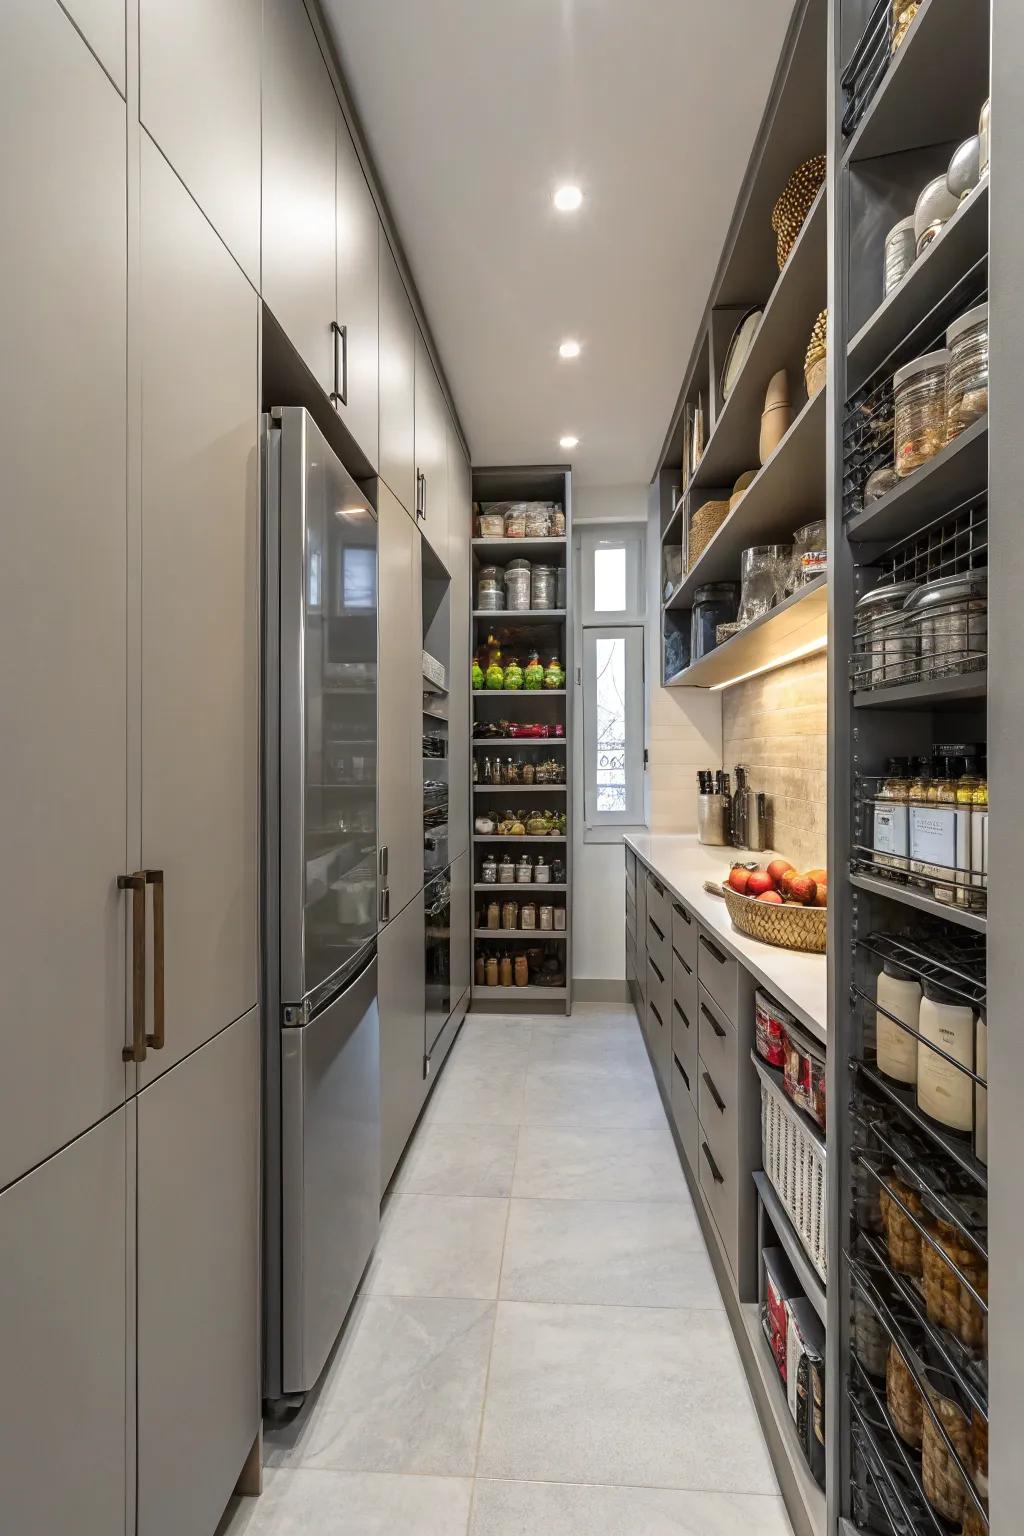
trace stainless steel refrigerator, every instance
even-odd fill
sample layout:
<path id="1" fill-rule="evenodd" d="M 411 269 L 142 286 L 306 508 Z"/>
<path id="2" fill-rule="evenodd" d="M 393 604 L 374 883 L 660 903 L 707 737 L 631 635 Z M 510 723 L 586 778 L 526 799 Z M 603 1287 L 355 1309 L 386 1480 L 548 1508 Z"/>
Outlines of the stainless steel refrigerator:
<path id="1" fill-rule="evenodd" d="M 335 1342 L 376 1239 L 379 1220 L 379 1034 L 376 945 L 377 611 L 377 523 L 374 511 L 304 408 L 272 410 L 264 419 L 264 740 L 265 1298 L 265 1396 L 274 1399 L 302 1395 L 314 1385 Z"/>

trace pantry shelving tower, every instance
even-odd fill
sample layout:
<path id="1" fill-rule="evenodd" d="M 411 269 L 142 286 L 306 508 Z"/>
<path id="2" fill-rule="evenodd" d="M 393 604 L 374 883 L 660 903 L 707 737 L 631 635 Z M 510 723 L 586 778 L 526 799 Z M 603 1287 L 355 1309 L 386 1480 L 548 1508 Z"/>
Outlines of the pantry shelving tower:
<path id="1" fill-rule="evenodd" d="M 573 755 L 571 699 L 573 695 L 571 525 L 571 471 L 563 466 L 477 467 L 472 474 L 474 511 L 470 604 L 471 651 L 486 667 L 485 644 L 492 630 L 507 659 L 515 654 L 524 666 L 530 651 L 537 649 L 543 665 L 556 655 L 565 673 L 565 685 L 557 690 L 473 690 L 470 753 L 478 768 L 470 771 L 473 818 L 473 1005 L 479 1009 L 516 1012 L 561 1009 L 569 1015 L 572 1004 L 572 899 Z M 565 604 L 548 609 L 481 611 L 477 605 L 479 571 L 492 564 L 502 570 L 515 558 L 552 566 L 564 572 Z M 564 511 L 565 533 L 538 538 L 477 536 L 475 518 L 481 505 L 504 502 L 548 502 Z M 490 899 L 565 907 L 565 930 L 488 930 L 484 911 Z M 536 837 L 476 832 L 478 817 L 534 808 L 564 813 L 565 833 Z M 508 885 L 485 883 L 481 870 L 487 856 L 520 858 L 525 852 L 534 861 L 542 855 L 549 868 L 557 858 L 564 866 L 564 880 Z M 529 986 L 488 985 L 477 980 L 477 956 L 523 953 L 533 951 Z M 520 768 L 553 760 L 559 764 L 559 782 L 536 785 L 483 783 L 483 762 L 498 756 Z M 495 732 L 504 719 L 515 728 L 530 724 L 560 728 L 561 735 L 535 738 Z M 559 964 L 554 984 L 534 984 L 539 956 Z"/>

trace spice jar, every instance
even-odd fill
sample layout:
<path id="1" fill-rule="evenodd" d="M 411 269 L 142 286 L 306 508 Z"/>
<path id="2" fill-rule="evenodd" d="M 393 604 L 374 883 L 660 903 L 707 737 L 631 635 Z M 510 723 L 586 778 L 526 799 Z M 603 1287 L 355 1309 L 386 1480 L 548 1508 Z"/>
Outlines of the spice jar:
<path id="1" fill-rule="evenodd" d="M 500 567 L 491 565 L 480 568 L 477 580 L 477 609 L 483 611 L 502 611 L 505 606 L 505 597 L 503 573 Z"/>
<path id="2" fill-rule="evenodd" d="M 497 929 L 500 927 L 501 915 L 501 909 L 497 900 L 492 900 L 487 905 L 485 926 L 489 929 Z"/>
<path id="3" fill-rule="evenodd" d="M 533 866 L 529 855 L 524 854 L 520 859 L 516 867 L 516 882 L 519 884 L 526 884 L 531 883 L 533 875 Z"/>
<path id="4" fill-rule="evenodd" d="M 526 987 L 529 983 L 529 971 L 527 955 L 523 953 L 518 953 L 515 958 L 514 965 L 514 985 L 518 987 Z"/>
<path id="5" fill-rule="evenodd" d="M 549 505 L 545 503 L 528 503 L 525 507 L 525 532 L 527 538 L 543 538 L 549 536 L 551 515 Z"/>
<path id="6" fill-rule="evenodd" d="M 482 883 L 490 884 L 497 882 L 498 874 L 497 862 L 494 854 L 488 854 L 481 863 L 481 879 Z"/>
<path id="7" fill-rule="evenodd" d="M 506 608 L 510 611 L 529 611 L 531 603 L 531 566 L 527 560 L 513 560 L 506 569 L 505 578 Z"/>
<path id="8" fill-rule="evenodd" d="M 895 425 L 894 444 L 896 473 L 902 478 L 912 473 L 940 451 L 946 440 L 946 384 L 949 353 L 947 349 L 939 349 L 916 359 L 896 371 L 893 380 L 895 396 Z"/>
<path id="9" fill-rule="evenodd" d="M 919 1108 L 941 1124 L 953 1130 L 971 1132 L 973 1124 L 973 1080 L 956 1062 L 971 1070 L 973 1059 L 974 1031 L 974 1010 L 956 995 L 926 980 L 919 1018 L 917 1101 Z M 931 1049 L 932 1044 L 944 1053 Z"/>
<path id="10" fill-rule="evenodd" d="M 531 607 L 536 610 L 551 609 L 555 607 L 556 579 L 555 568 L 549 565 L 534 564 L 531 573 Z"/>
<path id="11" fill-rule="evenodd" d="M 920 1448 L 922 1441 L 924 1411 L 923 1402 L 919 1388 L 895 1344 L 890 1344 L 886 1368 L 886 1402 L 895 1427 L 902 1440 L 912 1448 Z"/>
<path id="12" fill-rule="evenodd" d="M 914 671 L 918 647 L 918 632 L 903 616 L 906 604 L 911 594 L 917 591 L 917 584 L 913 580 L 883 584 L 872 589 L 859 599 L 855 607 L 855 649 L 866 657 L 865 670 L 867 675 L 856 679 L 859 686 L 873 687 L 903 680 Z"/>
<path id="13" fill-rule="evenodd" d="M 884 1180 L 885 1186 L 880 1192 L 880 1201 L 890 1260 L 894 1268 L 900 1272 L 916 1277 L 922 1273 L 921 1236 L 907 1212 L 918 1218 L 923 1214 L 923 1204 L 920 1196 L 893 1173 Z"/>
<path id="14" fill-rule="evenodd" d="M 533 902 L 527 902 L 522 905 L 520 916 L 520 928 L 523 930 L 535 930 L 537 925 L 537 918 L 536 907 Z"/>
<path id="15" fill-rule="evenodd" d="M 515 930 L 517 926 L 519 908 L 515 901 L 508 900 L 503 903 L 501 910 L 501 927 L 506 930 Z"/>
<path id="16" fill-rule="evenodd" d="M 950 1521 L 959 1521 L 968 1497 L 966 1483 L 954 1457 L 948 1448 L 945 1436 L 951 1443 L 964 1466 L 970 1462 L 970 1431 L 967 1417 L 955 1398 L 930 1387 L 927 1395 L 933 1412 L 924 1411 L 922 1425 L 922 1485 L 929 1504 L 944 1518 Z M 941 1424 L 944 1436 L 935 1422 L 936 1417 Z"/>
<path id="17" fill-rule="evenodd" d="M 504 514 L 504 538 L 525 538 L 525 505 L 521 503 L 513 503 Z"/>
<path id="18" fill-rule="evenodd" d="M 485 984 L 489 987 L 495 987 L 499 985 L 499 977 L 500 971 L 498 959 L 495 955 L 490 955 L 486 958 L 485 967 Z"/>
<path id="19" fill-rule="evenodd" d="M 500 957 L 499 966 L 499 977 L 500 985 L 504 987 L 510 987 L 513 983 L 513 966 L 511 956 L 506 953 Z"/>
<path id="20" fill-rule="evenodd" d="M 515 880 L 515 868 L 510 855 L 504 854 L 498 867 L 498 880 L 499 884 L 513 884 Z"/>
<path id="21" fill-rule="evenodd" d="M 538 926 L 540 930 L 547 931 L 553 931 L 553 907 L 549 904 L 543 904 L 539 907 L 538 918 Z"/>
<path id="22" fill-rule="evenodd" d="M 989 328 L 988 303 L 982 303 L 958 318 L 947 330 L 946 337 L 950 357 L 947 381 L 947 437 L 950 442 L 988 411 L 989 351 Z"/>
<path id="23" fill-rule="evenodd" d="M 896 223 L 887 235 L 884 244 L 884 292 L 886 296 L 896 288 L 912 267 L 916 258 L 916 239 L 914 231 L 915 220 L 912 214 Z"/>

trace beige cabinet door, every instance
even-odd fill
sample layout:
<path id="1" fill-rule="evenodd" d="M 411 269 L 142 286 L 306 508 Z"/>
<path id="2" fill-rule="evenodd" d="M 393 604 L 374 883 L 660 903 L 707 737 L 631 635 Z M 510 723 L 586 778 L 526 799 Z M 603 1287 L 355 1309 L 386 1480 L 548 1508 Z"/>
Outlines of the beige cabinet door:
<path id="1" fill-rule="evenodd" d="M 126 88 L 126 0 L 63 0 L 64 7 L 88 44 L 123 96 Z M 12 9 L 5 1 L 4 10 Z"/>
<path id="2" fill-rule="evenodd" d="M 302 0 L 264 0 L 262 70 L 262 296 L 325 394 L 333 391 L 335 348 L 331 326 L 336 317 L 336 145 L 337 98 Z"/>
<path id="3" fill-rule="evenodd" d="M 470 471 L 453 425 L 449 419 L 447 435 L 448 454 L 449 566 L 451 578 L 450 601 L 449 736 L 449 846 L 451 859 L 455 859 L 468 849 L 470 833 L 470 744 L 469 740 L 471 644 L 470 613 L 471 599 L 470 542 L 472 515 Z"/>
<path id="4" fill-rule="evenodd" d="M 425 930 L 423 890 L 384 928 L 378 939 L 378 1004 L 380 1020 L 381 1142 L 381 1194 L 385 1193 L 423 1104 L 427 1086 L 424 1069 L 425 1002 Z"/>
<path id="5" fill-rule="evenodd" d="M 339 376 L 335 391 L 334 406 L 374 469 L 378 466 L 379 329 L 378 271 L 380 226 L 376 208 L 341 110 L 336 113 L 336 318 L 341 334 L 336 338 L 339 360 Z"/>
<path id="6" fill-rule="evenodd" d="M 258 290 L 260 282 L 260 62 L 261 0 L 139 0 L 140 118 Z"/>
<path id="7" fill-rule="evenodd" d="M 124 903 L 115 883 L 126 862 L 127 582 L 126 501 L 126 147 L 124 102 L 58 5 L 6 0 L 0 8 L 0 97 L 9 133 L 0 166 L 0 199 L 8 214 L 0 244 L 0 307 L 5 361 L 0 370 L 0 433 L 4 470 L 4 537 L 0 576 L 3 658 L 0 668 L 0 970 L 3 976 L 3 1064 L 0 1073 L 0 1188 L 22 1174 L 114 1109 L 125 1095 Z"/>
<path id="8" fill-rule="evenodd" d="M 380 857 L 381 922 L 402 910 L 423 885 L 421 661 L 421 538 L 415 524 L 386 486 L 380 485 L 378 504 L 378 624 L 379 646 L 378 683 L 378 837 Z"/>
<path id="9" fill-rule="evenodd" d="M 448 497 L 447 442 L 448 416 L 446 404 L 423 339 L 417 329 L 415 355 L 415 444 L 417 487 L 417 509 L 424 535 L 446 568 L 448 564 Z"/>
<path id="10" fill-rule="evenodd" d="M 139 1075 L 145 1083 L 252 1007 L 257 1000 L 259 700 L 259 557 L 257 297 L 161 155 L 144 136 L 142 150 L 142 700 L 142 850 L 144 866 L 164 871 L 166 1047 L 150 1053 Z"/>
<path id="11" fill-rule="evenodd" d="M 127 1117 L 133 1112 L 121 1109 L 0 1195 L 0 1353 L 6 1386 L 0 1443 L 0 1481 L 3 1531 L 28 1536 L 75 1532 L 77 1536 L 113 1536 L 126 1528 L 126 1308 Z"/>
<path id="12" fill-rule="evenodd" d="M 258 1429 L 261 1408 L 259 1363 L 260 1093 L 259 1011 L 255 1008 L 141 1093 L 137 1099 L 138 1513 L 137 1536 L 212 1536 Z"/>
<path id="13" fill-rule="evenodd" d="M 415 417 L 415 368 L 416 326 L 410 302 L 387 237 L 381 227 L 379 247 L 379 474 L 410 515 L 416 512 Z"/>

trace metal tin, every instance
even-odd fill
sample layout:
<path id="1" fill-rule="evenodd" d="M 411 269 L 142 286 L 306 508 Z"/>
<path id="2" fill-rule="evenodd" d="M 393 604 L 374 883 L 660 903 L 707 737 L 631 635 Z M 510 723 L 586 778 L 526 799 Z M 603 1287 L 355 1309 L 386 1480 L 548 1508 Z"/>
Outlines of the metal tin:
<path id="1" fill-rule="evenodd" d="M 876 587 L 862 597 L 855 606 L 855 644 L 863 659 L 861 665 L 863 675 L 856 679 L 860 686 L 873 687 L 903 680 L 915 670 L 918 651 L 918 634 L 903 616 L 909 597 L 918 591 L 918 584 L 911 580 Z"/>

